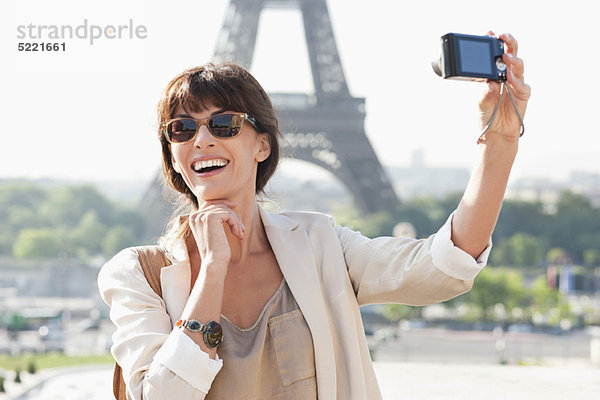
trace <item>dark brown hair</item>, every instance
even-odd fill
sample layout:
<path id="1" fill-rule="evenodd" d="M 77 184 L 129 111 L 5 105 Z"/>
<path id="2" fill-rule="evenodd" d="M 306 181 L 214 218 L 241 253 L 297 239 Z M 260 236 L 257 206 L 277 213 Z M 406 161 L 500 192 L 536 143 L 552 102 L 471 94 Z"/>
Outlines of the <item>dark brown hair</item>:
<path id="1" fill-rule="evenodd" d="M 271 148 L 270 156 L 258 164 L 255 189 L 257 195 L 264 193 L 265 186 L 275 171 L 279 162 L 280 152 L 279 141 L 281 135 L 273 106 L 267 94 L 258 82 L 250 73 L 240 66 L 232 63 L 207 63 L 207 64 L 186 70 L 171 80 L 164 91 L 157 108 L 159 122 L 158 135 L 162 149 L 162 169 L 167 184 L 186 197 L 187 203 L 197 209 L 198 201 L 191 189 L 187 186 L 182 176 L 176 172 L 172 164 L 172 158 L 169 144 L 164 135 L 161 128 L 161 123 L 173 118 L 179 107 L 186 112 L 200 112 L 211 106 L 246 113 L 256 118 L 258 132 L 268 134 Z"/>

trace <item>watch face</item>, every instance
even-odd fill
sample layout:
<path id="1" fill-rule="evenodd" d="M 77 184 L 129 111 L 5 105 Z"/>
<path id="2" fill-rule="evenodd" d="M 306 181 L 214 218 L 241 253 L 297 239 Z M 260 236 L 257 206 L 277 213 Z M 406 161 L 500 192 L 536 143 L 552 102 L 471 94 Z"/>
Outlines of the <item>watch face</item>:
<path id="1" fill-rule="evenodd" d="M 214 348 L 220 345 L 223 337 L 221 325 L 215 321 L 211 321 L 206 324 L 206 327 L 204 333 L 204 341 L 207 346 Z"/>

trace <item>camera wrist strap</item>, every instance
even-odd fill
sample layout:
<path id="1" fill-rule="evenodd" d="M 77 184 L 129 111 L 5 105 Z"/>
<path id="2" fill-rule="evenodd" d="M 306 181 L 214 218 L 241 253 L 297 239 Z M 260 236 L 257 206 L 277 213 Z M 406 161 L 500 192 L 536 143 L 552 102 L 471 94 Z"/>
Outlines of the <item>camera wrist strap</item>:
<path id="1" fill-rule="evenodd" d="M 507 83 L 502 81 L 500 92 L 499 100 L 490 119 L 482 131 L 477 141 L 477 145 L 484 141 L 484 136 L 487 131 L 491 125 L 495 118 L 499 109 L 503 96 L 505 89 L 508 94 L 513 107 L 519 119 L 521 125 L 520 130 L 520 137 L 523 136 L 525 129 L 523 119 L 517 107 L 511 92 Z"/>

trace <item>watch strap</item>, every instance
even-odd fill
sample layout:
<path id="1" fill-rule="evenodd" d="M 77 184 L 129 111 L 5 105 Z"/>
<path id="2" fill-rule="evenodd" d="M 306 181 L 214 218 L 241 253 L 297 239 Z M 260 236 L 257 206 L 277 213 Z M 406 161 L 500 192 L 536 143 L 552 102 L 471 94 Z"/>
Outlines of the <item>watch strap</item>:
<path id="1" fill-rule="evenodd" d="M 176 322 L 176 326 L 180 328 L 181 329 L 185 328 L 192 332 L 203 332 L 206 328 L 206 324 L 202 324 L 202 323 L 196 320 L 187 320 L 181 319 Z"/>
<path id="2" fill-rule="evenodd" d="M 219 346 L 223 340 L 222 329 L 219 323 L 215 321 L 209 321 L 208 323 L 204 324 L 196 320 L 187 320 L 181 319 L 176 322 L 176 326 L 181 329 L 186 329 L 192 332 L 196 332 L 203 333 L 203 339 L 206 346 L 210 348 L 215 348 Z"/>

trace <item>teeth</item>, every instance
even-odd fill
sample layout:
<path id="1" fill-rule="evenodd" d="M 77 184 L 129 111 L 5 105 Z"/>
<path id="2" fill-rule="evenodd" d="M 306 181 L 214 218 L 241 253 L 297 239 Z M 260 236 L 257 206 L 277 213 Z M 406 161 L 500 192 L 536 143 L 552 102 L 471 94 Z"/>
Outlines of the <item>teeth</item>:
<path id="1" fill-rule="evenodd" d="M 202 169 L 217 166 L 223 166 L 227 165 L 228 161 L 221 159 L 214 159 L 216 160 L 201 161 L 195 162 L 193 165 L 193 169 L 197 171 L 201 170 Z"/>

